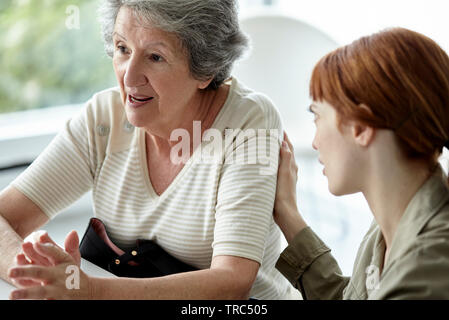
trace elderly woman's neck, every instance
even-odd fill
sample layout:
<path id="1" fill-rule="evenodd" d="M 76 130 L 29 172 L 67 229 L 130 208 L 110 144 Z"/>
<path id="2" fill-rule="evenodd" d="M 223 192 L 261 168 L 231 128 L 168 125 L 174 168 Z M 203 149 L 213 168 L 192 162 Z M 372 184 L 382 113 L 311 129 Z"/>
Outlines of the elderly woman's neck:
<path id="1" fill-rule="evenodd" d="M 201 100 L 200 98 L 199 108 L 197 108 L 197 113 L 192 121 L 201 121 L 201 125 L 202 133 L 206 130 L 210 128 L 213 124 L 218 114 L 222 108 L 225 102 L 228 95 L 229 89 L 229 85 L 221 85 L 218 89 L 214 90 L 210 90 L 206 89 L 201 92 Z"/>

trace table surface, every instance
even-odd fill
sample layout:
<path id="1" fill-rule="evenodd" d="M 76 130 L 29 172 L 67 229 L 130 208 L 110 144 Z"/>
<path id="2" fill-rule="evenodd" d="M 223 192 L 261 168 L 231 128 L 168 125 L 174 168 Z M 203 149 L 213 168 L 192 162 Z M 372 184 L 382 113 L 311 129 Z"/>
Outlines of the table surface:
<path id="1" fill-rule="evenodd" d="M 114 277 L 116 276 L 84 259 L 82 259 L 81 262 L 81 269 L 87 274 L 91 276 L 100 277 Z M 16 288 L 4 280 L 0 279 L 0 300 L 5 300 L 9 299 L 9 295 L 12 290 Z"/>

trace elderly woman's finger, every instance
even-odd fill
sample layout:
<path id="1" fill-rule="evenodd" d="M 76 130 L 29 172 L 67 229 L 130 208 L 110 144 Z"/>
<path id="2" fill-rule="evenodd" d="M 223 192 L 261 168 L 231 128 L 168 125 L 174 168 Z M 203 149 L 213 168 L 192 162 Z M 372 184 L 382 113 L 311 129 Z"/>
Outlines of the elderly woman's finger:
<path id="1" fill-rule="evenodd" d="M 27 265 L 31 264 L 31 260 L 30 262 L 23 253 L 21 253 L 17 255 L 15 259 L 16 259 L 16 264 L 19 265 Z"/>
<path id="2" fill-rule="evenodd" d="M 26 299 L 48 299 L 51 297 L 49 296 L 51 291 L 49 286 L 35 286 L 33 287 L 27 288 L 14 290 L 11 292 L 9 297 L 11 300 Z"/>
<path id="3" fill-rule="evenodd" d="M 44 266 L 32 265 L 26 266 L 17 266 L 9 269 L 8 274 L 9 277 L 14 280 L 33 280 L 37 282 L 48 283 L 54 280 L 55 276 L 54 272 L 49 268 Z"/>
<path id="4" fill-rule="evenodd" d="M 74 258 L 68 253 L 58 246 L 50 243 L 38 243 L 35 245 L 39 254 L 45 257 L 51 262 L 55 265 L 66 262 L 73 262 Z"/>
<path id="5" fill-rule="evenodd" d="M 41 285 L 42 285 L 42 283 L 41 281 L 37 281 L 26 279 L 11 279 L 16 287 L 25 288 Z"/>
<path id="6" fill-rule="evenodd" d="M 40 235 L 39 239 L 38 237 L 39 242 L 44 243 L 50 243 L 57 246 L 56 242 L 54 242 L 54 240 L 50 238 L 50 237 L 46 231 L 44 234 Z"/>
<path id="7" fill-rule="evenodd" d="M 16 280 L 18 279 L 14 280 L 14 284 L 20 287 L 28 287 L 38 285 L 40 285 L 40 282 L 32 281 L 34 280 Z M 30 265 L 31 263 L 26 257 L 24 254 L 18 254 L 15 259 L 16 264 L 20 266 Z"/>
<path id="8" fill-rule="evenodd" d="M 33 263 L 45 266 L 49 266 L 53 264 L 48 260 L 48 259 L 37 252 L 35 248 L 36 245 L 29 242 L 25 242 L 27 243 L 22 244 L 22 249 L 27 258 Z"/>
<path id="9" fill-rule="evenodd" d="M 79 267 L 81 259 L 81 256 L 79 248 L 79 238 L 77 233 L 74 229 L 66 236 L 64 243 L 65 251 L 71 255 Z"/>

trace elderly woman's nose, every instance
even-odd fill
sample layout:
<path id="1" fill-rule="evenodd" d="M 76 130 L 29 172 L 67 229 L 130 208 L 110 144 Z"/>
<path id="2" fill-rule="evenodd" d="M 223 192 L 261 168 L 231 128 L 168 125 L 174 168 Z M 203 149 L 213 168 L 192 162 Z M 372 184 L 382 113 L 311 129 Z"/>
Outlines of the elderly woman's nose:
<path id="1" fill-rule="evenodd" d="M 142 70 L 143 69 L 138 60 L 130 60 L 125 70 L 124 81 L 125 86 L 128 87 L 137 87 L 148 84 L 148 80 Z"/>

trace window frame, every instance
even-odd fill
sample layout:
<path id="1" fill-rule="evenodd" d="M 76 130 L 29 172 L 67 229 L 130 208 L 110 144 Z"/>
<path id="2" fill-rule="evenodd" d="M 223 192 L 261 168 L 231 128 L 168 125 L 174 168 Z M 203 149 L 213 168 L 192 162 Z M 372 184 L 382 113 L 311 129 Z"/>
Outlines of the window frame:
<path id="1" fill-rule="evenodd" d="M 81 110 L 84 106 L 84 104 L 55 106 L 33 110 L 12 112 L 8 113 L 0 114 L 0 169 L 6 169 L 11 167 L 29 165 L 40 154 L 63 127 L 65 123 Z"/>

